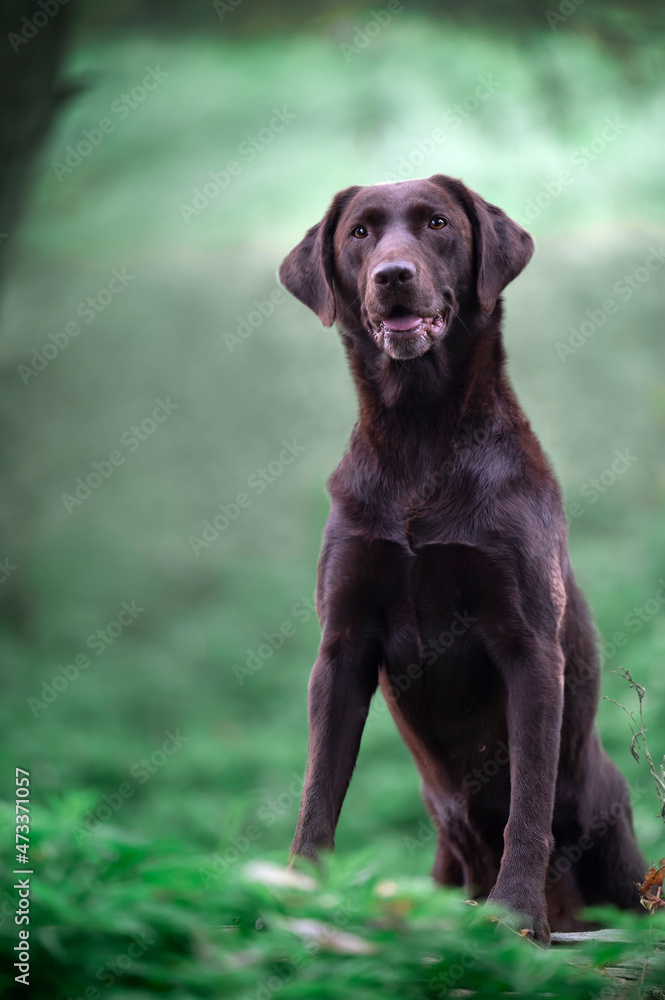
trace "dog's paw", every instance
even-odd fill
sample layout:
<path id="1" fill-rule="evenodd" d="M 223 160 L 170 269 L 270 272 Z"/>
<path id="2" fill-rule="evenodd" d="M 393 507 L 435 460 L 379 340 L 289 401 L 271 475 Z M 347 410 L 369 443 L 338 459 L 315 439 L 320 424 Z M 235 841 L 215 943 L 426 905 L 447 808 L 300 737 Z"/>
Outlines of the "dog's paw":
<path id="1" fill-rule="evenodd" d="M 515 931 L 543 946 L 548 946 L 551 941 L 551 933 L 544 898 L 539 900 L 536 895 L 532 901 L 521 892 L 519 896 L 505 891 L 493 891 L 488 898 L 489 902 L 497 903 L 506 908 L 507 912 L 503 919 Z"/>
<path id="2" fill-rule="evenodd" d="M 525 925 L 519 928 L 519 932 L 524 936 L 532 940 L 545 947 L 549 946 L 551 942 L 551 931 L 547 917 L 527 916 Z"/>
<path id="3" fill-rule="evenodd" d="M 298 844 L 291 847 L 288 860 L 288 867 L 303 870 L 314 870 L 320 874 L 325 866 L 321 855 L 321 849 L 314 845 L 308 844 Z"/>

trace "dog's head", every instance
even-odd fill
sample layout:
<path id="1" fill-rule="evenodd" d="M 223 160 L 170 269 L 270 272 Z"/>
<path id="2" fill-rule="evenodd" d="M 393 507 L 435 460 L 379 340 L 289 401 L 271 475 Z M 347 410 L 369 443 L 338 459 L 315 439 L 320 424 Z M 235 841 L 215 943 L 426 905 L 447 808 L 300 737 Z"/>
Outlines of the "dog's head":
<path id="1" fill-rule="evenodd" d="M 337 318 L 345 331 L 369 334 L 385 353 L 396 360 L 420 357 L 444 337 L 458 313 L 470 309 L 491 315 L 504 288 L 524 269 L 534 251 L 532 238 L 500 209 L 476 195 L 458 181 L 440 174 L 427 179 L 362 187 L 351 187 L 337 194 L 323 220 L 313 227 L 282 263 L 279 274 L 286 288 L 317 314 L 326 327 Z"/>

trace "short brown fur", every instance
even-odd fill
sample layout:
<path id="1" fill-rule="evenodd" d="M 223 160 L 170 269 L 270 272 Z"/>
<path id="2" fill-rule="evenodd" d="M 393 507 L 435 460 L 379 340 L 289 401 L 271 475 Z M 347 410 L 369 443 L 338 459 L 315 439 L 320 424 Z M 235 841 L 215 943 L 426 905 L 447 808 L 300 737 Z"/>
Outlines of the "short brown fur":
<path id="1" fill-rule="evenodd" d="M 566 525 L 558 485 L 507 379 L 501 329 L 501 291 L 526 266 L 534 248 L 530 236 L 499 210 L 451 178 L 439 175 L 426 180 L 348 189 L 337 195 L 325 217 L 283 261 L 281 282 L 329 326 L 337 319 L 359 400 L 359 416 L 348 450 L 328 483 L 332 504 L 320 558 L 317 597 L 323 637 L 309 686 L 310 739 L 307 774 L 292 854 L 312 858 L 333 845 L 335 828 L 355 763 L 371 698 L 379 684 L 420 773 L 424 800 L 439 833 L 434 878 L 502 902 L 520 913 L 538 940 L 548 942 L 551 929 L 573 929 L 580 906 L 605 902 L 639 909 L 636 882 L 646 868 L 635 839 L 626 783 L 601 746 L 594 724 L 599 694 L 599 666 L 592 620 L 569 563 Z"/>

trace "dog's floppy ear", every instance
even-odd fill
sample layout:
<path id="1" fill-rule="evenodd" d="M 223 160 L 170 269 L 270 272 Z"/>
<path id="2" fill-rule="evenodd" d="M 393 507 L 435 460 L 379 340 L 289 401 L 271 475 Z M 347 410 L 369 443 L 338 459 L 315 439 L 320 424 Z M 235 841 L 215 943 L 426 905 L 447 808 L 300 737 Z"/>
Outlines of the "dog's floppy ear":
<path id="1" fill-rule="evenodd" d="M 474 194 L 473 198 L 475 210 L 474 235 L 476 248 L 477 294 L 481 309 L 488 314 L 492 312 L 499 296 L 508 284 L 516 278 L 527 265 L 534 251 L 534 242 L 529 233 L 516 223 L 499 208 Z"/>
<path id="2" fill-rule="evenodd" d="M 533 237 L 498 207 L 489 203 L 458 181 L 452 181 L 440 175 L 431 179 L 455 192 L 462 202 L 472 225 L 474 235 L 477 297 L 481 310 L 491 315 L 499 296 L 509 283 L 517 277 L 528 263 L 534 251 Z"/>
<path id="3" fill-rule="evenodd" d="M 284 259 L 279 270 L 279 279 L 287 290 L 317 314 L 324 326 L 330 327 L 335 318 L 334 279 L 334 236 L 338 220 L 345 205 L 361 187 L 354 186 L 338 193 L 323 219 L 309 230 L 303 239 Z"/>

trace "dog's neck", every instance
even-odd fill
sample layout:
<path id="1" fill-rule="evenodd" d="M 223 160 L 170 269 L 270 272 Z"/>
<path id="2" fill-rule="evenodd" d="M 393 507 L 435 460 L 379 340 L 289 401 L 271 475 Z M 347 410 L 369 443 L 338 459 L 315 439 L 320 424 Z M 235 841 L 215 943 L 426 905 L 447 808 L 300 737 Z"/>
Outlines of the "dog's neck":
<path id="1" fill-rule="evenodd" d="M 342 333 L 359 401 L 359 420 L 353 438 L 363 439 L 378 450 L 398 452 L 402 441 L 413 443 L 415 434 L 422 447 L 444 448 L 457 438 L 489 425 L 496 426 L 516 405 L 505 371 L 505 357 L 501 329 L 501 305 L 500 300 L 491 316 L 479 318 L 457 316 L 443 338 L 421 357 L 406 361 L 392 360 L 365 334 Z"/>

